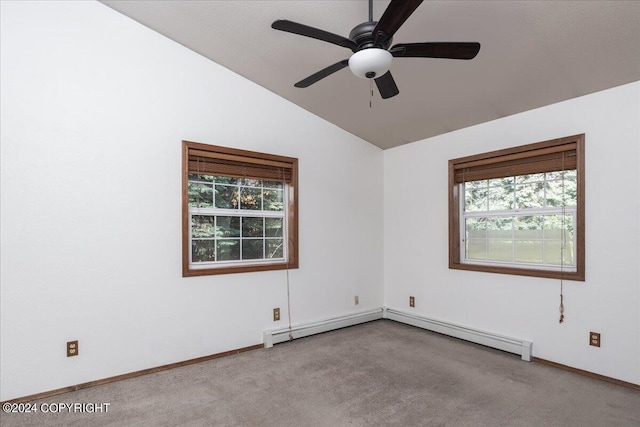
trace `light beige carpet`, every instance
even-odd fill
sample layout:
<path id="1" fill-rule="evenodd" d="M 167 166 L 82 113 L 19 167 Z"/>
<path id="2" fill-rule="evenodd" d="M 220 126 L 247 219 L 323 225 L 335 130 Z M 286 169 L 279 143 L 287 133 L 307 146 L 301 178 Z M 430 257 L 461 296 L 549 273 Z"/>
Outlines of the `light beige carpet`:
<path id="1" fill-rule="evenodd" d="M 640 392 L 536 363 L 525 362 L 516 356 L 386 320 L 381 320 L 262 349 L 57 396 L 37 402 L 109 402 L 109 412 L 98 414 L 83 413 L 0 415 L 1 427 L 25 426 L 379 426 L 640 426 Z"/>

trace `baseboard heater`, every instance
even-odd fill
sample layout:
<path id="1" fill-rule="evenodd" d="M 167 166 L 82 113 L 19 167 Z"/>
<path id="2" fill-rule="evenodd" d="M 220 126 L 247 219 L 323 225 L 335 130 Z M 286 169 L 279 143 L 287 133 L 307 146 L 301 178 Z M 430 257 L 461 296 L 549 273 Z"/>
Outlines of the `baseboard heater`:
<path id="1" fill-rule="evenodd" d="M 263 331 L 264 348 L 269 348 L 276 344 L 299 338 L 305 337 L 338 329 L 385 318 L 424 329 L 504 351 L 520 355 L 523 360 L 530 361 L 532 356 L 532 342 L 476 329 L 397 310 L 384 307 L 376 309 L 307 323 L 294 325 L 290 329 L 286 327 Z"/>
<path id="2" fill-rule="evenodd" d="M 269 348 L 276 344 L 295 339 L 313 335 L 355 325 L 381 319 L 383 318 L 383 308 L 378 308 L 373 310 L 336 317 L 308 323 L 295 325 L 290 328 L 286 327 L 277 329 L 267 330 L 263 332 L 264 342 L 264 347 Z"/>
<path id="3" fill-rule="evenodd" d="M 383 308 L 383 317 L 392 320 L 461 339 L 516 354 L 521 355 L 522 360 L 530 361 L 532 356 L 532 342 L 524 340 L 500 335 L 490 332 L 479 330 L 464 326 L 425 317 L 389 308 Z"/>

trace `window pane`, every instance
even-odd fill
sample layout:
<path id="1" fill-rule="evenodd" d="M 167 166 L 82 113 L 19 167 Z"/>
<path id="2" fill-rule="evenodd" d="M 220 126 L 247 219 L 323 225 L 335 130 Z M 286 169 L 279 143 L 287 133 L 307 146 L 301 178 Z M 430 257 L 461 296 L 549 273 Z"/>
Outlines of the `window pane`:
<path id="1" fill-rule="evenodd" d="M 534 241 L 520 240 L 514 242 L 515 252 L 515 257 L 514 261 L 521 262 L 542 263 L 543 259 L 542 253 L 543 243 L 542 241 Z"/>
<path id="2" fill-rule="evenodd" d="M 192 262 L 200 262 L 215 261 L 215 240 L 192 240 Z"/>
<path id="3" fill-rule="evenodd" d="M 220 184 L 237 185 L 239 179 L 235 178 L 222 176 L 215 176 L 215 183 Z"/>
<path id="4" fill-rule="evenodd" d="M 486 238 L 486 218 L 468 218 L 465 220 L 466 234 L 466 238 L 482 238 L 482 239 Z"/>
<path id="5" fill-rule="evenodd" d="M 471 190 L 466 192 L 465 205 L 465 211 L 471 212 L 474 211 L 484 211 L 488 210 L 487 190 Z"/>
<path id="6" fill-rule="evenodd" d="M 565 248 L 563 252 L 564 258 L 564 264 L 574 265 L 575 261 L 575 257 L 574 259 L 575 251 L 573 241 L 565 241 Z"/>
<path id="7" fill-rule="evenodd" d="M 472 181 L 464 184 L 465 190 L 465 211 L 484 211 L 488 210 L 487 187 L 487 181 Z"/>
<path id="8" fill-rule="evenodd" d="M 517 217 L 516 220 L 514 234 L 514 238 L 523 240 L 534 239 L 543 239 L 543 221 L 541 216 L 524 216 L 522 217 Z"/>
<path id="9" fill-rule="evenodd" d="M 513 186 L 504 186 L 502 187 L 497 187 L 489 188 L 488 193 L 488 200 L 489 210 L 501 210 L 512 209 L 514 204 L 513 195 Z"/>
<path id="10" fill-rule="evenodd" d="M 480 181 L 470 181 L 465 183 L 465 188 L 468 190 L 486 189 L 488 180 L 482 180 Z"/>
<path id="11" fill-rule="evenodd" d="M 264 235 L 263 218 L 259 217 L 242 217 L 242 237 L 263 237 Z"/>
<path id="12" fill-rule="evenodd" d="M 565 196 L 566 206 L 577 206 L 577 182 L 565 179 Z"/>
<path id="13" fill-rule="evenodd" d="M 467 259 L 473 259 L 482 260 L 486 259 L 486 239 L 468 239 L 465 241 L 466 245 L 466 255 Z"/>
<path id="14" fill-rule="evenodd" d="M 199 183 L 193 182 L 189 182 L 188 187 L 189 207 L 213 207 L 213 190 L 210 184 Z"/>
<path id="15" fill-rule="evenodd" d="M 561 240 L 552 240 L 544 242 L 544 262 L 548 264 L 561 265 L 562 254 L 564 257 L 563 265 L 573 265 L 574 262 L 573 257 L 573 242 L 567 241 L 563 250 Z"/>
<path id="16" fill-rule="evenodd" d="M 543 182 L 539 182 L 537 183 L 516 185 L 516 195 L 517 207 L 518 209 L 535 208 L 543 207 L 544 203 L 544 190 L 545 186 Z"/>
<path id="17" fill-rule="evenodd" d="M 283 182 L 279 181 L 263 181 L 263 187 L 267 188 L 276 189 L 283 189 Z"/>
<path id="18" fill-rule="evenodd" d="M 547 181 L 547 206 L 575 206 L 577 198 L 577 183 L 566 180 L 564 182 L 564 189 L 562 180 Z"/>
<path id="19" fill-rule="evenodd" d="M 215 207 L 225 209 L 237 209 L 238 205 L 238 187 L 234 186 L 220 185 L 215 186 L 216 191 L 215 198 Z"/>
<path id="20" fill-rule="evenodd" d="M 242 259 L 260 259 L 264 258 L 263 250 L 264 248 L 264 239 L 243 239 L 242 246 Z"/>
<path id="21" fill-rule="evenodd" d="M 577 177 L 577 170 L 573 169 L 570 170 L 550 172 L 545 173 L 546 179 L 547 181 L 552 180 L 560 180 L 563 178 L 563 174 L 565 180 L 574 181 L 576 181 Z"/>
<path id="22" fill-rule="evenodd" d="M 488 240 L 487 245 L 487 259 L 497 261 L 511 261 L 513 257 L 513 242 L 510 240 Z"/>
<path id="23" fill-rule="evenodd" d="M 488 184 L 490 187 L 499 186 L 509 186 L 513 185 L 514 181 L 514 177 L 506 177 L 502 178 L 492 179 L 488 180 Z"/>
<path id="24" fill-rule="evenodd" d="M 240 197 L 240 208 L 247 210 L 262 210 L 262 190 L 259 188 L 242 187 L 240 191 L 241 196 Z"/>
<path id="25" fill-rule="evenodd" d="M 283 218 L 265 218 L 265 237 L 283 237 Z"/>
<path id="26" fill-rule="evenodd" d="M 226 239 L 224 240 L 217 240 L 217 249 L 218 261 L 239 260 L 240 258 L 240 239 Z"/>
<path id="27" fill-rule="evenodd" d="M 216 219 L 216 237 L 221 238 L 240 237 L 240 217 L 222 216 L 217 216 Z"/>
<path id="28" fill-rule="evenodd" d="M 561 171 L 556 171 L 552 172 L 549 172 L 545 173 L 545 177 L 547 181 L 555 180 L 560 179 L 562 178 L 563 172 Z"/>
<path id="29" fill-rule="evenodd" d="M 266 189 L 263 191 L 264 203 L 264 210 L 275 211 L 284 211 L 283 195 L 283 191 L 281 190 Z"/>
<path id="30" fill-rule="evenodd" d="M 193 238 L 210 238 L 214 237 L 214 223 L 215 217 L 211 216 L 197 215 L 192 215 L 192 230 L 191 228 Z"/>
<path id="31" fill-rule="evenodd" d="M 258 179 L 257 179 L 246 178 L 241 180 L 241 184 L 244 186 L 251 187 L 262 187 L 262 181 Z"/>
<path id="32" fill-rule="evenodd" d="M 559 240 L 563 238 L 563 227 L 564 229 L 564 239 L 573 240 L 573 216 L 569 214 L 566 215 L 548 215 L 544 216 L 544 233 L 545 239 L 555 239 Z"/>
<path id="33" fill-rule="evenodd" d="M 209 175 L 189 174 L 189 181 L 200 181 L 213 182 L 214 178 L 214 177 Z"/>
<path id="34" fill-rule="evenodd" d="M 546 206 L 553 207 L 559 207 L 565 205 L 566 207 L 566 202 L 562 201 L 567 199 L 565 194 L 563 198 L 563 190 L 561 181 L 548 181 L 546 184 Z"/>
<path id="35" fill-rule="evenodd" d="M 265 258 L 272 259 L 283 258 L 284 254 L 283 253 L 284 243 L 283 239 L 266 239 L 266 251 Z"/>
<path id="36" fill-rule="evenodd" d="M 532 183 L 536 182 L 543 181 L 545 176 L 543 172 L 539 174 L 533 174 L 517 176 L 516 179 L 516 183 Z"/>
<path id="37" fill-rule="evenodd" d="M 497 217 L 493 218 L 487 218 L 487 238 L 506 238 L 511 239 L 513 236 L 513 217 Z"/>

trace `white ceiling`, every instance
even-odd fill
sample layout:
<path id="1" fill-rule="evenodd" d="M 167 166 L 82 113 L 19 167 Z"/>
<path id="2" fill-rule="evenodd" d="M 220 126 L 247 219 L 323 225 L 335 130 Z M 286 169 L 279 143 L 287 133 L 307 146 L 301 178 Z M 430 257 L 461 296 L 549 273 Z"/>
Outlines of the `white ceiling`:
<path id="1" fill-rule="evenodd" d="M 328 43 L 271 29 L 270 24 L 277 19 L 288 19 L 347 37 L 355 25 L 368 19 L 368 0 L 231 1 L 161 1 L 101 0 L 104 4 L 120 12 L 346 130 L 384 149 L 411 142 L 634 81 L 640 80 L 640 1 L 425 1 L 395 34 L 393 43 L 449 41 L 478 41 L 482 47 L 477 57 L 472 61 L 416 58 L 395 58 L 390 68 L 401 93 L 395 97 L 383 101 L 375 88 L 370 109 L 369 81 L 357 78 L 346 68 L 305 89 L 294 88 L 293 84 L 329 65 L 349 57 L 352 51 Z M 374 20 L 379 19 L 390 0 L 375 0 Z"/>

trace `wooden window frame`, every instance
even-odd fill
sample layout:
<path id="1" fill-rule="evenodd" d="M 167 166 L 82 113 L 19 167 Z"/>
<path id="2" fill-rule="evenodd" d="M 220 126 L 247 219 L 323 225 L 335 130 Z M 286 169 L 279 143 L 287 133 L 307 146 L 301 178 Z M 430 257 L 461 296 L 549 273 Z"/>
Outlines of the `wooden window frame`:
<path id="1" fill-rule="evenodd" d="M 449 160 L 448 192 L 449 202 L 449 268 L 453 269 L 570 280 L 585 281 L 585 156 L 584 152 L 585 134 L 580 134 L 567 137 L 551 140 Z M 460 258 L 460 197 L 459 190 L 461 182 L 491 178 L 496 178 L 496 170 L 499 170 L 501 165 L 509 165 L 502 168 L 521 171 L 530 167 L 530 171 L 522 173 L 512 173 L 516 175 L 559 170 L 557 159 L 552 159 L 555 153 L 571 153 L 565 169 L 577 169 L 577 182 L 576 271 L 562 271 L 463 263 Z M 460 177 L 464 170 L 471 177 Z M 532 162 L 533 158 L 541 159 L 537 165 Z M 565 158 L 561 161 L 564 167 Z"/>
<path id="2" fill-rule="evenodd" d="M 226 274 L 274 270 L 297 269 L 299 264 L 298 255 L 298 159 L 289 157 L 187 141 L 182 141 L 182 276 L 184 277 Z M 276 180 L 281 174 L 286 182 L 287 204 L 286 226 L 287 230 L 287 259 L 283 262 L 252 264 L 250 260 L 238 265 L 227 265 L 210 268 L 190 268 L 189 196 L 188 191 L 190 167 L 190 160 L 195 157 L 205 159 L 212 168 L 221 170 L 220 175 L 242 178 L 250 178 L 269 179 L 259 174 L 276 174 L 268 178 Z"/>

